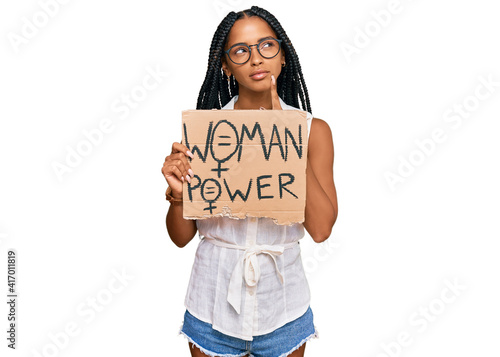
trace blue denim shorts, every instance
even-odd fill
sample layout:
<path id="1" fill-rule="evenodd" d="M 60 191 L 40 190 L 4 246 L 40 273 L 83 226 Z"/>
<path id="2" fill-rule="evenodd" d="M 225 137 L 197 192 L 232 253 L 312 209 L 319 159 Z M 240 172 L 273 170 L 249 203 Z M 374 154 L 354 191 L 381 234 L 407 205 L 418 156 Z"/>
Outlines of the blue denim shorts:
<path id="1" fill-rule="evenodd" d="M 254 336 L 252 341 L 248 341 L 224 334 L 218 331 L 213 329 L 211 324 L 201 321 L 195 317 L 186 310 L 183 323 L 179 334 L 184 334 L 188 340 L 198 347 L 203 353 L 210 356 L 231 357 L 238 357 L 248 355 L 251 357 L 285 357 L 297 349 L 311 338 L 318 338 L 318 333 L 313 322 L 313 314 L 310 306 L 307 311 L 300 317 L 269 333 L 258 336 Z"/>

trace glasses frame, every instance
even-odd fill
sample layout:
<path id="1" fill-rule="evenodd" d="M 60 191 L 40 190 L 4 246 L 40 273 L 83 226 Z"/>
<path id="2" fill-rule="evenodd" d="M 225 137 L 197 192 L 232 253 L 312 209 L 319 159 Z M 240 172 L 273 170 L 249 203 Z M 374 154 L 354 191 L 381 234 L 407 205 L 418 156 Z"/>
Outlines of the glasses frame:
<path id="1" fill-rule="evenodd" d="M 236 44 L 232 46 L 226 51 L 223 51 L 234 64 L 241 65 L 247 63 L 250 59 L 252 55 L 252 51 L 251 47 L 253 46 L 257 46 L 257 50 L 260 56 L 266 59 L 271 59 L 275 57 L 280 53 L 281 49 L 282 40 L 271 37 L 269 37 L 260 41 L 259 43 L 251 45 L 248 45 L 241 43 Z M 249 54 L 248 58 L 245 62 L 239 63 L 235 62 L 228 53 L 236 46 L 245 46 L 249 49 Z M 263 41 L 264 42 L 270 40 L 274 40 L 278 42 L 279 46 L 278 52 L 275 55 L 271 57 L 267 57 L 263 55 L 260 51 L 260 45 Z"/>

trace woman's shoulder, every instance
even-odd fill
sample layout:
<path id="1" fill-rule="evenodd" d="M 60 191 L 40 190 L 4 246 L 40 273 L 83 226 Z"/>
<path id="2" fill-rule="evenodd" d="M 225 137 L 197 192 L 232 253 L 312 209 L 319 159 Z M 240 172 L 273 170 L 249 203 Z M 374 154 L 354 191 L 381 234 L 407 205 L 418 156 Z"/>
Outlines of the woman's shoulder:
<path id="1" fill-rule="evenodd" d="M 311 135 L 315 134 L 315 136 L 319 135 L 320 136 L 331 136 L 331 130 L 329 124 L 324 120 L 319 118 L 313 117 L 311 120 Z"/>
<path id="2" fill-rule="evenodd" d="M 318 152 L 325 149 L 325 147 L 333 147 L 333 143 L 332 134 L 329 124 L 324 120 L 319 118 L 313 117 L 312 119 L 310 131 L 308 144 L 309 148 L 309 152 L 318 150 Z"/>

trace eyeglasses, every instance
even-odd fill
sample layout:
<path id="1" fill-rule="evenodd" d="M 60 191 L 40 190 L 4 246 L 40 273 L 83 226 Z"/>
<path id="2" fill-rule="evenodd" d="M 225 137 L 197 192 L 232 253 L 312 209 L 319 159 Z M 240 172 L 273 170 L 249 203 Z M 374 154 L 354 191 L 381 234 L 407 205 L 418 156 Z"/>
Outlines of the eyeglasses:
<path id="1" fill-rule="evenodd" d="M 270 59 L 274 57 L 279 53 L 281 46 L 282 40 L 271 38 L 267 38 L 262 40 L 257 44 L 251 45 L 241 44 L 235 44 L 225 52 L 233 63 L 238 64 L 244 64 L 250 59 L 251 55 L 251 47 L 256 46 L 259 53 L 263 58 Z"/>

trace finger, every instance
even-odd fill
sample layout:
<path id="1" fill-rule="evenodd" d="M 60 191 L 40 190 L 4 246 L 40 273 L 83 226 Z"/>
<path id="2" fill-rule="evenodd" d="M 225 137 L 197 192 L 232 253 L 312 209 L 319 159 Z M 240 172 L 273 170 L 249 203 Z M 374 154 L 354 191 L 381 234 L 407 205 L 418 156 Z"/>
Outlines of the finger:
<path id="1" fill-rule="evenodd" d="M 272 105 L 272 109 L 275 110 L 282 110 L 282 108 L 279 100 L 279 96 L 277 92 L 277 82 L 275 77 L 273 76 L 275 75 L 271 75 L 271 91 Z"/>
<path id="2" fill-rule="evenodd" d="M 177 142 L 174 142 L 172 145 L 172 153 L 182 152 L 183 153 L 187 156 L 189 156 L 192 160 L 194 157 L 194 156 L 185 145 Z"/>
<path id="3" fill-rule="evenodd" d="M 165 166 L 162 170 L 163 173 L 166 179 L 167 179 L 170 177 L 174 176 L 179 180 L 183 182 L 184 182 L 184 177 L 183 179 L 182 173 L 177 166 L 173 165 L 168 165 L 170 166 Z"/>
<path id="4" fill-rule="evenodd" d="M 188 174 L 188 169 L 185 165 L 182 159 L 178 158 L 179 159 L 174 159 L 170 160 L 169 164 L 171 165 L 175 165 L 177 167 L 181 174 L 181 180 L 183 181 L 186 179 L 189 183 L 191 182 L 191 178 Z"/>
<path id="5" fill-rule="evenodd" d="M 178 159 L 182 161 L 187 172 L 191 177 L 192 178 L 194 177 L 194 173 L 192 170 L 191 166 L 184 153 L 177 153 L 170 155 L 171 160 L 172 159 Z M 189 179 L 186 175 L 186 179 L 188 179 L 189 181 Z"/>

